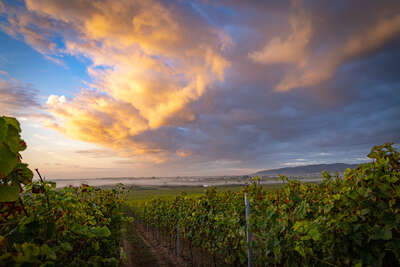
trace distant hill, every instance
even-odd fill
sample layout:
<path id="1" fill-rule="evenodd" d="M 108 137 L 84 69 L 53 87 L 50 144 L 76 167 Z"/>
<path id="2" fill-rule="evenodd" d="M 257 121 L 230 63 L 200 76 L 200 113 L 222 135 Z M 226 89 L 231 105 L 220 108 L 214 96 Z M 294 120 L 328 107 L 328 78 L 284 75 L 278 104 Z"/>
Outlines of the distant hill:
<path id="1" fill-rule="evenodd" d="M 328 170 L 331 174 L 337 172 L 342 173 L 348 168 L 352 169 L 358 166 L 358 164 L 332 163 L 334 164 L 324 164 L 308 165 L 292 167 L 288 167 L 276 169 L 265 170 L 254 173 L 252 176 L 276 176 L 280 175 L 293 176 L 307 176 L 319 174 L 324 170 Z"/>

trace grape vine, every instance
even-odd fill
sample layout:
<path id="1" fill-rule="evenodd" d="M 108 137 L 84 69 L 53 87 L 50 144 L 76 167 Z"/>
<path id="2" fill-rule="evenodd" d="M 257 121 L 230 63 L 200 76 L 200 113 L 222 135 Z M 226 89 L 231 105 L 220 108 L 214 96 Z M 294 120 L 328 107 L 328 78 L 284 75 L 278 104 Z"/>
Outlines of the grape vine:
<path id="1" fill-rule="evenodd" d="M 37 181 L 33 180 L 33 172 L 29 169 L 27 164 L 21 162 L 20 152 L 27 148 L 20 136 L 21 129 L 17 120 L 9 117 L 0 117 L 0 266 L 117 266 L 120 261 L 120 227 L 124 219 L 121 208 L 124 202 L 123 195 L 123 190 L 121 186 L 109 190 L 105 190 L 85 185 L 78 187 L 66 187 L 55 190 L 56 183 L 41 179 Z"/>
<path id="2" fill-rule="evenodd" d="M 246 226 L 243 197 L 245 191 L 250 202 L 250 227 L 253 237 L 251 243 L 255 266 L 398 266 L 400 261 L 400 155 L 390 143 L 381 146 L 373 147 L 369 156 L 373 162 L 360 165 L 352 170 L 348 169 L 342 178 L 337 175 L 333 176 L 326 172 L 323 173 L 324 180 L 319 184 L 303 183 L 282 177 L 285 183 L 278 190 L 268 191 L 255 181 L 240 192 L 217 193 L 215 189 L 208 189 L 204 195 L 197 198 L 190 198 L 183 194 L 172 200 L 154 199 L 143 204 L 137 203 L 132 204 L 137 217 L 144 223 L 168 235 L 175 235 L 179 220 L 179 230 L 185 241 L 203 251 L 207 252 L 217 266 L 230 265 L 239 266 L 247 263 L 247 247 L 245 233 Z"/>

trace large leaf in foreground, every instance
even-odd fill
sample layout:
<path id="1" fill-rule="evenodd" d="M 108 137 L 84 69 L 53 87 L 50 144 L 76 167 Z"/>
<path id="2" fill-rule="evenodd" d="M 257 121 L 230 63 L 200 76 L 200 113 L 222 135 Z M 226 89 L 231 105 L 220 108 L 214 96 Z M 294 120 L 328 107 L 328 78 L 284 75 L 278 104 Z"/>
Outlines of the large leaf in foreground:
<path id="1" fill-rule="evenodd" d="M 19 187 L 16 185 L 11 186 L 4 184 L 2 185 L 0 185 L 0 202 L 11 202 L 16 201 L 19 197 Z"/>
<path id="2" fill-rule="evenodd" d="M 15 153 L 12 152 L 5 144 L 1 143 L 0 144 L 0 178 L 3 178 L 7 176 L 14 168 L 18 163 L 18 158 Z"/>

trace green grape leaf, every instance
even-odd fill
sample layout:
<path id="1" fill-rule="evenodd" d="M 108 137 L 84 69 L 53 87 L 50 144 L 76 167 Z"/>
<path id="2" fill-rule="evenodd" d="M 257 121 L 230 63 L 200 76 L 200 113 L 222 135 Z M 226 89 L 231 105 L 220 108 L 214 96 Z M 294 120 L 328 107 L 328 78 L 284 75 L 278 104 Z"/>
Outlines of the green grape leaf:
<path id="1" fill-rule="evenodd" d="M 0 144 L 0 178 L 3 178 L 7 176 L 14 168 L 17 165 L 19 161 L 17 155 L 10 150 L 9 147 L 1 143 Z"/>
<path id="2" fill-rule="evenodd" d="M 27 184 L 31 182 L 33 178 L 33 172 L 28 168 L 28 164 L 23 163 L 19 163 L 15 169 L 17 169 L 13 171 L 16 171 L 18 175 L 17 176 L 18 181 L 24 184 Z"/>
<path id="3" fill-rule="evenodd" d="M 46 237 L 47 239 L 51 239 L 53 236 L 55 232 L 56 228 L 56 226 L 54 222 L 50 222 L 46 224 L 47 231 L 46 232 Z"/>
<path id="4" fill-rule="evenodd" d="M 15 153 L 19 152 L 20 150 L 21 145 L 20 144 L 20 137 L 19 133 L 15 127 L 8 127 L 7 134 L 5 139 L 5 143 L 9 146 L 10 150 Z"/>
<path id="5" fill-rule="evenodd" d="M 85 236 L 89 235 L 88 230 L 88 226 L 86 225 L 81 225 L 77 223 L 74 223 L 71 228 L 72 231 L 78 234 L 87 235 Z"/>
<path id="6" fill-rule="evenodd" d="M 19 187 L 16 185 L 11 186 L 9 185 L 2 184 L 1 186 L 0 184 L 0 202 L 11 202 L 16 201 L 19 197 Z"/>
<path id="7" fill-rule="evenodd" d="M 28 259 L 31 259 L 37 257 L 40 253 L 40 249 L 36 244 L 30 243 L 23 243 L 22 246 L 22 250 L 25 255 Z"/>
<path id="8" fill-rule="evenodd" d="M 4 254 L 0 255 L 0 262 L 4 262 L 10 258 L 12 258 L 12 254 L 8 252 L 6 253 L 2 253 Z"/>
<path id="9" fill-rule="evenodd" d="M 45 181 L 45 186 L 49 188 L 56 188 L 56 183 L 52 181 Z"/>
<path id="10" fill-rule="evenodd" d="M 105 226 L 101 227 L 97 227 L 90 230 L 98 237 L 107 237 L 111 235 L 111 233 L 109 229 Z"/>
<path id="11" fill-rule="evenodd" d="M 7 125 L 5 121 L 1 116 L 0 118 L 0 143 L 2 143 L 5 137 L 7 130 Z"/>
<path id="12" fill-rule="evenodd" d="M 383 231 L 383 235 L 382 235 L 381 239 L 385 240 L 389 240 L 392 239 L 392 233 L 389 229 L 385 228 Z"/>
<path id="13" fill-rule="evenodd" d="M 53 249 L 48 246 L 47 244 L 43 244 L 40 248 L 40 254 L 46 257 L 47 257 L 47 259 L 51 260 L 55 260 L 57 259 L 56 254 Z"/>
<path id="14" fill-rule="evenodd" d="M 68 251 L 68 252 L 73 250 L 73 249 L 70 243 L 66 242 L 62 242 L 64 243 L 60 243 L 62 244 L 60 245 L 63 250 Z"/>
<path id="15" fill-rule="evenodd" d="M 22 131 L 21 130 L 19 122 L 17 121 L 18 120 L 12 117 L 8 117 L 4 116 L 2 118 L 5 120 L 6 124 L 11 125 L 16 129 L 18 133 Z"/>

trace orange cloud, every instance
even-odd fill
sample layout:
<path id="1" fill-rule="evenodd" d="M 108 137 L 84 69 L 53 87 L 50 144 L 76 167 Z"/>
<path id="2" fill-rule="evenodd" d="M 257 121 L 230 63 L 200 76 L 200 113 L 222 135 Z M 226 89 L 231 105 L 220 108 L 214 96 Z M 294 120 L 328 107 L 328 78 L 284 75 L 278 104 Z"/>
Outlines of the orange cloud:
<path id="1" fill-rule="evenodd" d="M 140 155 L 146 159 L 155 162 L 162 162 L 166 160 L 167 152 L 160 149 L 158 150 L 145 143 L 133 141 L 132 137 L 142 132 L 148 128 L 146 119 L 142 118 L 136 109 L 131 105 L 91 91 L 84 91 L 69 102 L 64 96 L 59 97 L 54 95 L 49 96 L 46 104 L 50 112 L 59 119 L 59 123 L 55 123 L 51 121 L 45 122 L 46 126 L 54 129 L 72 138 L 100 145 L 111 149 L 118 152 L 122 156 L 126 156 L 131 157 L 136 155 Z"/>
<path id="2" fill-rule="evenodd" d="M 356 35 L 348 40 L 342 49 L 343 57 L 347 59 L 354 57 L 359 56 L 365 53 L 372 51 L 381 47 L 388 41 L 389 41 L 395 37 L 400 33 L 400 15 L 397 15 L 390 18 L 386 18 L 379 21 L 373 26 L 361 33 Z"/>
<path id="3" fill-rule="evenodd" d="M 311 21 L 304 9 L 299 8 L 297 4 L 293 4 L 295 9 L 290 18 L 291 33 L 289 35 L 286 39 L 279 37 L 273 38 L 262 50 L 249 53 L 249 57 L 255 62 L 264 64 L 285 63 L 294 63 L 301 66 L 305 64 L 305 61 L 308 55 L 308 44 L 312 35 L 312 28 Z"/>
<path id="4" fill-rule="evenodd" d="M 150 155 L 151 160 L 162 163 L 169 154 L 182 156 L 180 148 L 166 149 L 149 142 L 138 141 L 134 138 L 143 132 L 154 130 L 167 126 L 178 126 L 195 120 L 196 115 L 188 111 L 187 105 L 199 99 L 211 85 L 218 81 L 223 81 L 225 72 L 230 65 L 223 55 L 223 50 L 231 44 L 229 36 L 221 30 L 210 27 L 200 18 L 177 4 L 162 4 L 157 1 L 77 1 L 26 0 L 26 9 L 15 9 L 7 27 L 8 33 L 12 35 L 22 35 L 26 42 L 45 55 L 60 52 L 88 58 L 92 63 L 88 68 L 88 73 L 94 79 L 90 86 L 95 90 L 84 90 L 73 98 L 67 99 L 63 96 L 50 95 L 46 104 L 47 110 L 56 117 L 57 121 L 48 122 L 47 126 L 51 127 L 70 137 L 112 148 L 124 155 Z M 61 36 L 66 47 L 61 51 L 50 41 L 52 36 Z"/>
<path id="5" fill-rule="evenodd" d="M 187 157 L 193 154 L 192 153 L 190 150 L 177 150 L 176 153 L 179 157 Z"/>
<path id="6" fill-rule="evenodd" d="M 400 15 L 384 19 L 377 22 L 371 27 L 365 30 L 360 33 L 350 37 L 343 45 L 330 50 L 323 59 L 311 60 L 304 67 L 288 73 L 280 83 L 276 87 L 276 91 L 287 91 L 299 87 L 316 86 L 329 79 L 335 74 L 336 69 L 346 62 L 353 59 L 380 48 L 389 41 L 396 37 L 400 32 Z"/>

